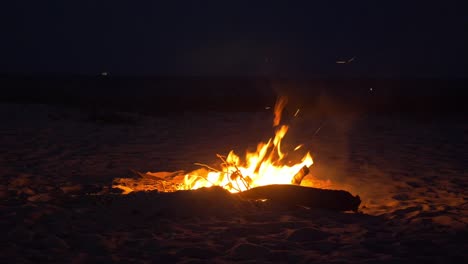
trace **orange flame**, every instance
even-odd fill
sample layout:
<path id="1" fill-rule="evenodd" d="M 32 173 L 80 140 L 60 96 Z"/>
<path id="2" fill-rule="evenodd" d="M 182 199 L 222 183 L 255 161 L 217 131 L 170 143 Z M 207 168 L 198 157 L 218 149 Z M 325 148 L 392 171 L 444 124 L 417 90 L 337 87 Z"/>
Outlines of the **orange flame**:
<path id="1" fill-rule="evenodd" d="M 274 116 L 273 125 L 274 127 L 279 125 L 281 120 L 281 114 L 283 110 L 287 103 L 287 97 L 283 96 L 280 96 L 277 100 L 277 101 L 274 108 Z"/>
<path id="2" fill-rule="evenodd" d="M 274 110 L 274 115 L 273 126 L 277 128 L 273 139 L 270 138 L 267 143 L 259 143 L 256 152 L 247 152 L 245 158 L 245 163 L 242 163 L 240 158 L 232 151 L 225 157 L 217 155 L 223 162 L 223 169 L 220 171 L 212 171 L 205 175 L 198 175 L 198 171 L 186 174 L 181 189 L 197 189 L 203 187 L 210 187 L 215 185 L 223 187 L 231 192 L 237 192 L 244 191 L 250 188 L 260 186 L 272 184 L 291 184 L 295 175 L 305 166 L 308 167 L 312 165 L 313 161 L 309 152 L 300 161 L 293 165 L 284 165 L 282 161 L 287 155 L 281 151 L 281 142 L 288 130 L 288 125 L 283 125 L 279 126 L 281 119 L 281 113 L 287 102 L 287 97 L 280 97 L 277 101 Z M 296 147 L 296 150 L 301 147 Z"/>
<path id="3" fill-rule="evenodd" d="M 149 172 L 145 174 L 137 174 L 143 177 L 136 179 L 119 178 L 114 180 L 113 187 L 122 189 L 124 194 L 141 190 L 145 191 L 154 190 L 166 192 L 196 189 L 203 187 L 221 186 L 231 192 L 239 192 L 247 190 L 254 187 L 273 184 L 302 184 L 308 186 L 319 184 L 314 180 L 313 184 L 310 178 L 302 180 L 309 171 L 304 167 L 310 167 L 313 163 L 310 153 L 306 153 L 300 161 L 292 165 L 290 161 L 284 161 L 288 154 L 282 151 L 281 143 L 283 139 L 288 131 L 288 125 L 280 125 L 281 119 L 281 113 L 287 102 L 287 97 L 281 97 L 277 100 L 274 110 L 273 126 L 275 127 L 275 136 L 269 139 L 266 143 L 262 142 L 257 145 L 256 151 L 246 153 L 244 161 L 231 150 L 227 156 L 216 155 L 222 160 L 222 168 L 218 170 L 203 164 L 196 164 L 208 168 L 209 172 L 203 169 L 197 170 L 184 175 L 178 172 L 172 173 L 163 173 L 165 172 L 153 173 Z M 304 145 L 299 145 L 294 150 L 295 152 Z"/>

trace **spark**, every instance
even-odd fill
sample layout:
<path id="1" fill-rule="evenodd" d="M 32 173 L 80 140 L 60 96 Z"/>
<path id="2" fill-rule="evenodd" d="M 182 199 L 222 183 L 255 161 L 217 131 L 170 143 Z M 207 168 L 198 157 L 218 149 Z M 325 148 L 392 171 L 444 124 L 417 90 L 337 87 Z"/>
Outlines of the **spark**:
<path id="1" fill-rule="evenodd" d="M 299 144 L 301 145 L 296 146 L 294 150 L 295 151 L 301 148 L 302 146 L 303 148 L 303 144 Z"/>
<path id="2" fill-rule="evenodd" d="M 356 58 L 355 56 L 351 57 L 350 59 L 346 60 L 340 60 L 336 61 L 336 64 L 348 64 L 354 61 Z"/>
<path id="3" fill-rule="evenodd" d="M 298 108 L 295 113 L 294 116 L 295 117 L 297 117 L 298 113 L 299 115 L 300 109 Z"/>
<path id="4" fill-rule="evenodd" d="M 319 132 L 322 127 L 322 126 L 318 128 L 313 135 L 314 136 Z"/>

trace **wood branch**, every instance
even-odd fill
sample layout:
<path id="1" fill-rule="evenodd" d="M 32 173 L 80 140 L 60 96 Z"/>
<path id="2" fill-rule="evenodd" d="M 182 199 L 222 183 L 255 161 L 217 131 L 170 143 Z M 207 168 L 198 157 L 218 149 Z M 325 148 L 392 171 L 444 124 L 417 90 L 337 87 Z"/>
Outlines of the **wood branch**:
<path id="1" fill-rule="evenodd" d="M 262 199 L 266 199 L 276 206 L 284 206 L 288 207 L 297 206 L 301 206 L 313 209 L 324 209 L 340 211 L 357 211 L 361 201 L 359 196 L 354 196 L 347 191 L 339 190 L 331 190 L 314 188 L 295 185 L 285 185 L 270 185 L 255 187 L 243 192 L 235 194 L 244 199 L 258 200 Z"/>
<path id="2" fill-rule="evenodd" d="M 300 185 L 302 181 L 303 178 L 308 174 L 309 174 L 309 169 L 305 164 L 301 169 L 293 178 L 291 182 L 291 184 L 298 185 Z"/>

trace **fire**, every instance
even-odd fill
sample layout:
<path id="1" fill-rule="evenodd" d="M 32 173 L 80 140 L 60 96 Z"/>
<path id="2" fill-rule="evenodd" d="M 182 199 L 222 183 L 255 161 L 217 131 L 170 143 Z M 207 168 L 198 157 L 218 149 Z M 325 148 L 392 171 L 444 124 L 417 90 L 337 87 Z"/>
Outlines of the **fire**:
<path id="1" fill-rule="evenodd" d="M 305 166 L 308 167 L 312 165 L 313 161 L 309 152 L 302 158 L 301 162 L 293 165 L 281 165 L 281 161 L 285 156 L 280 149 L 280 140 L 270 140 L 266 143 L 260 143 L 257 148 L 257 152 L 249 153 L 246 154 L 246 165 L 242 167 L 240 157 L 236 155 L 233 151 L 229 153 L 224 162 L 222 171 L 212 171 L 205 177 L 195 174 L 190 173 L 185 176 L 183 189 L 197 189 L 203 187 L 210 187 L 216 185 L 221 186 L 232 192 L 237 192 L 246 190 L 253 187 L 261 186 L 271 184 L 291 184 L 295 175 Z M 288 126 L 283 126 L 276 135 L 275 139 L 281 137 L 281 131 L 286 131 Z M 273 150 L 267 151 L 273 148 Z"/>
<path id="2" fill-rule="evenodd" d="M 259 143 L 255 152 L 247 152 L 245 158 L 245 162 L 242 162 L 240 157 L 232 151 L 226 157 L 219 155 L 217 156 L 223 161 L 222 170 L 217 170 L 210 168 L 211 172 L 206 175 L 199 175 L 196 171 L 185 175 L 181 189 L 197 189 L 202 187 L 221 186 L 232 192 L 237 192 L 244 191 L 250 188 L 260 186 L 272 184 L 290 184 L 295 182 L 294 176 L 298 174 L 303 167 L 309 168 L 313 163 L 310 153 L 305 154 L 301 161 L 293 165 L 286 165 L 284 159 L 287 155 L 281 151 L 281 142 L 288 130 L 288 125 L 280 125 L 281 117 L 281 113 L 287 102 L 286 97 L 280 97 L 275 105 L 273 125 L 276 129 L 274 138 L 270 138 L 266 143 Z M 296 150 L 301 147 L 296 147 Z"/>
<path id="3" fill-rule="evenodd" d="M 220 186 L 231 192 L 240 192 L 255 187 L 273 184 L 302 184 L 308 185 L 312 184 L 308 180 L 302 181 L 303 177 L 307 175 L 309 171 L 308 169 L 313 163 L 312 157 L 308 152 L 303 156 L 301 160 L 291 165 L 291 161 L 287 157 L 287 153 L 283 152 L 281 147 L 281 143 L 288 131 L 289 127 L 281 123 L 281 114 L 287 102 L 286 97 L 281 97 L 277 100 L 274 111 L 273 127 L 275 131 L 274 137 L 270 138 L 266 143 L 262 142 L 257 145 L 256 151 L 252 152 L 247 152 L 244 161 L 231 150 L 227 156 L 217 155 L 222 162 L 221 169 L 216 169 L 204 164 L 195 163 L 205 168 L 184 175 L 177 172 L 173 173 L 153 173 L 149 172 L 145 174 L 136 172 L 141 178 L 137 180 L 119 178 L 114 180 L 113 187 L 122 189 L 125 194 L 138 190 L 143 191 L 156 190 L 166 192 L 181 190 L 191 190 L 205 187 Z M 303 145 L 299 145 L 293 150 L 296 151 L 304 146 Z"/>

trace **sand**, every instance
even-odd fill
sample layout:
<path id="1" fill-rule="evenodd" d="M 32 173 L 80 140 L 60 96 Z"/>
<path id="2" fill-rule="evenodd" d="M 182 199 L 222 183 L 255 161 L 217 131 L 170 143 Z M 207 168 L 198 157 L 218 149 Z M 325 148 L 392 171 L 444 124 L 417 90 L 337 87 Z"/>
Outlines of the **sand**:
<path id="1" fill-rule="evenodd" d="M 317 115 L 305 113 L 289 121 L 291 128 L 285 142 L 285 148 L 301 143 L 310 150 L 315 162 L 307 180 L 323 187 L 347 190 L 363 199 L 360 213 L 323 211 L 302 209 L 274 210 L 223 198 L 211 203 L 182 200 L 176 202 L 155 204 L 154 193 L 136 193 L 123 196 L 110 188 L 113 178 L 132 176 L 130 169 L 146 172 L 189 170 L 198 168 L 193 162 L 217 164 L 216 153 L 225 154 L 232 148 L 239 154 L 271 136 L 271 112 L 188 113 L 148 116 L 132 113 L 103 112 L 98 114 L 46 105 L 1 104 L 0 109 L 0 170 L 3 178 L 0 184 L 0 226 L 2 231 L 0 253 L 0 263 L 14 263 L 167 262 L 191 263 L 212 262 L 347 263 L 464 263 L 468 258 L 468 205 L 467 200 L 468 170 L 468 123 L 462 118 L 451 116 L 426 117 L 422 118 L 365 114 L 341 115 Z M 169 207 L 173 214 L 166 213 Z"/>

